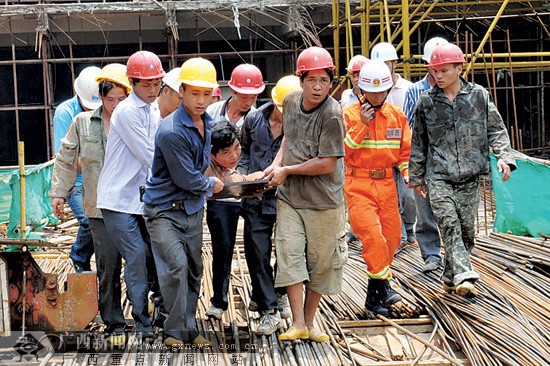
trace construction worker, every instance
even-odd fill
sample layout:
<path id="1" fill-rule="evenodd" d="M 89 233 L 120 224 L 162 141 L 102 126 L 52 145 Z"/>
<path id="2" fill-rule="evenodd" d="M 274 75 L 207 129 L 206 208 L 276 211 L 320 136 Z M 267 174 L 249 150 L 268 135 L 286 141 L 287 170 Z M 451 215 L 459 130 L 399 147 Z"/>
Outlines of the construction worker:
<path id="1" fill-rule="evenodd" d="M 399 61 L 396 49 L 391 43 L 386 42 L 382 42 L 375 45 L 371 51 L 371 59 L 384 62 L 389 68 L 392 74 L 392 79 L 393 85 L 388 93 L 387 101 L 396 105 L 404 111 L 404 103 L 405 95 L 408 89 L 413 83 L 403 78 L 395 71 Z M 416 209 L 414 195 L 414 191 L 406 185 L 399 171 L 394 170 L 394 178 L 398 188 L 400 211 L 402 219 L 402 233 L 400 246 L 404 246 L 407 242 L 412 243 L 416 242 L 416 238 L 414 230 L 416 219 Z"/>
<path id="2" fill-rule="evenodd" d="M 479 279 L 479 274 L 473 269 L 470 259 L 470 254 L 475 244 L 475 221 L 480 199 L 479 176 L 489 172 L 489 147 L 498 159 L 497 166 L 503 181 L 509 179 L 516 166 L 505 125 L 488 91 L 483 87 L 467 81 L 461 77 L 465 60 L 462 50 L 454 44 L 449 43 L 436 46 L 431 54 L 428 67 L 436 82 L 432 89 L 425 92 L 420 96 L 416 109 L 410 160 L 411 176 L 410 185 L 424 199 L 429 193 L 429 200 L 445 246 L 444 268 L 442 278 L 444 291 L 454 291 L 461 296 L 476 296 L 475 282 Z"/>
<path id="3" fill-rule="evenodd" d="M 228 83 L 232 96 L 227 100 L 214 103 L 207 107 L 207 112 L 213 119 L 212 123 L 225 120 L 234 123 L 239 129 L 242 125 L 245 117 L 250 111 L 255 110 L 254 105 L 259 94 L 263 92 L 265 88 L 261 71 L 255 65 L 249 64 L 240 64 L 232 72 L 230 81 Z"/>
<path id="4" fill-rule="evenodd" d="M 221 319 L 224 311 L 228 309 L 228 301 L 227 297 L 231 265 L 236 238 L 237 228 L 241 207 L 241 200 L 234 198 L 226 198 L 222 199 L 207 199 L 207 211 L 206 218 L 211 234 L 213 253 L 213 295 L 211 299 L 211 306 L 205 311 L 207 316 Z M 241 64 L 234 69 L 228 84 L 233 95 L 227 101 L 223 101 L 212 104 L 207 109 L 208 114 L 212 116 L 212 127 L 221 122 L 231 122 L 239 128 L 243 123 L 245 117 L 250 111 L 254 110 L 252 106 L 260 93 L 264 91 L 265 87 L 261 71 L 255 66 L 250 64 Z"/>
<path id="5" fill-rule="evenodd" d="M 163 84 L 161 88 L 160 94 L 157 99 L 158 104 L 161 116 L 163 119 L 176 110 L 181 103 L 182 97 L 179 93 L 179 88 L 180 84 L 178 80 L 180 72 L 180 68 L 176 67 L 171 70 L 163 77 L 162 82 Z"/>
<path id="6" fill-rule="evenodd" d="M 424 264 L 422 268 L 422 273 L 428 273 L 441 267 L 442 263 L 441 252 L 441 243 L 436 222 L 428 199 L 423 199 L 415 194 L 416 218 L 415 232 Z M 423 92 L 432 88 L 435 84 L 435 79 L 432 75 L 432 71 L 428 67 L 428 72 L 423 78 L 412 85 L 406 92 L 404 103 L 404 111 L 407 117 L 409 125 L 412 129 L 414 125 L 415 117 L 414 111 L 420 96 Z M 422 58 L 427 65 L 429 63 L 431 53 L 436 46 L 449 42 L 441 37 L 434 37 L 427 41 L 424 46 Z"/>
<path id="7" fill-rule="evenodd" d="M 199 334 L 195 318 L 203 268 L 201 254 L 203 235 L 202 223 L 203 219 L 204 197 L 223 190 L 223 182 L 218 177 L 205 177 L 205 172 L 210 162 L 211 138 L 210 116 L 205 111 L 211 100 L 212 89 L 217 86 L 216 71 L 212 63 L 204 58 L 191 58 L 182 64 L 178 81 L 181 83 L 180 92 L 183 96 L 182 102 L 176 111 L 163 120 L 156 137 L 152 174 L 147 182 L 144 197 L 147 226 L 151 234 L 152 246 L 163 296 L 168 315 L 164 323 L 165 344 L 169 347 L 179 347 L 186 343 L 191 343 L 198 347 L 211 347 L 212 343 Z"/>
<path id="8" fill-rule="evenodd" d="M 393 84 L 390 70 L 386 64 L 380 61 L 371 61 L 361 68 L 358 84 L 362 92 L 361 100 L 346 107 L 343 112 L 347 130 L 345 141 L 346 157 L 346 174 L 344 186 L 352 228 L 363 244 L 362 256 L 367 266 L 367 272 L 369 279 L 365 306 L 369 310 L 386 316 L 390 306 L 401 300 L 401 296 L 392 289 L 389 282 L 392 278 L 391 266 L 395 251 L 400 242 L 401 232 L 401 222 L 398 207 L 398 197 L 392 169 L 396 166 L 408 184 L 408 158 L 410 151 L 410 131 L 405 115 L 399 107 L 386 101 L 387 95 Z"/>
<path id="9" fill-rule="evenodd" d="M 361 95 L 360 89 L 358 88 L 357 83 L 358 78 L 361 68 L 369 59 L 362 55 L 356 55 L 351 58 L 348 65 L 347 69 L 348 75 L 352 85 L 352 88 L 344 90 L 342 93 L 340 103 L 343 109 L 347 105 L 359 100 L 358 95 Z"/>
<path id="10" fill-rule="evenodd" d="M 104 332 L 111 344 L 123 345 L 125 341 L 124 330 L 126 323 L 121 304 L 121 253 L 112 244 L 113 240 L 106 231 L 101 212 L 96 205 L 97 197 L 96 193 L 98 180 L 103 163 L 105 151 L 105 145 L 110 125 L 111 116 L 116 106 L 125 99 L 131 90 L 131 86 L 126 75 L 126 66 L 118 63 L 112 63 L 102 68 L 96 80 L 99 84 L 99 94 L 102 105 L 95 110 L 79 113 L 72 122 L 59 150 L 54 165 L 52 179 L 52 187 L 49 194 L 52 198 L 53 213 L 60 218 L 63 214 L 63 202 L 70 197 L 70 193 L 76 184 L 79 168 L 79 162 L 82 167 L 82 175 L 84 211 L 89 220 L 91 234 L 93 239 L 99 285 L 99 311 L 105 327 Z"/>
<path id="11" fill-rule="evenodd" d="M 159 57 L 150 51 L 138 51 L 130 56 L 127 62 L 127 74 L 133 89 L 129 96 L 118 105 L 111 118 L 111 126 L 108 137 L 103 168 L 99 177 L 97 192 L 97 207 L 101 209 L 107 231 L 113 240 L 113 244 L 125 260 L 124 272 L 128 295 L 132 304 L 132 315 L 135 321 L 134 331 L 144 340 L 151 341 L 154 337 L 153 329 L 148 311 L 148 295 L 150 288 L 154 286 L 156 276 L 150 248 L 150 240 L 143 216 L 143 204 L 140 199 L 140 191 L 150 173 L 153 159 L 154 137 L 160 122 L 160 113 L 156 100 L 160 90 L 162 79 L 165 75 Z"/>
<path id="12" fill-rule="evenodd" d="M 62 144 L 62 140 L 65 136 L 74 117 L 81 112 L 94 110 L 101 106 L 98 85 L 94 79 L 102 70 L 95 66 L 89 66 L 82 70 L 74 82 L 74 89 L 76 93 L 74 97 L 63 102 L 56 108 L 53 119 L 54 145 L 54 149 L 57 154 Z M 83 199 L 82 182 L 82 178 L 80 170 L 70 196 L 67 198 L 67 202 L 79 224 L 76 240 L 72 246 L 69 256 L 75 270 L 78 273 L 91 270 L 90 264 L 90 260 L 94 252 L 94 247 L 92 235 L 89 226 L 89 221 L 85 214 Z"/>
<path id="13" fill-rule="evenodd" d="M 297 60 L 297 74 L 300 78 L 303 91 L 288 93 L 283 102 L 283 130 L 285 137 L 275 161 L 265 172 L 271 180 L 271 185 L 277 186 L 276 250 L 277 264 L 275 287 L 286 287 L 292 311 L 293 325 L 284 333 L 279 335 L 279 340 L 309 339 L 316 342 L 328 341 L 328 335 L 315 328 L 313 322 L 322 295 L 333 295 L 341 292 L 342 280 L 342 268 L 347 259 L 347 243 L 345 239 L 345 214 L 343 190 L 344 166 L 343 162 L 345 129 L 340 104 L 328 94 L 333 81 L 335 65 L 328 51 L 319 47 L 310 47 L 301 52 Z M 304 298 L 304 284 L 306 289 Z"/>
<path id="14" fill-rule="evenodd" d="M 267 190 L 261 198 L 253 197 L 243 199 L 241 214 L 244 219 L 244 231 L 243 236 L 245 255 L 249 270 L 252 286 L 251 302 L 249 308 L 262 314 L 256 333 L 263 335 L 269 335 L 276 331 L 281 323 L 281 318 L 285 319 L 291 317 L 291 311 L 285 289 L 274 289 L 274 279 L 273 268 L 270 263 L 272 247 L 272 239 L 273 230 L 276 220 L 276 205 L 275 190 Z M 280 147 L 283 136 L 283 99 L 291 92 L 301 90 L 300 79 L 292 74 L 279 79 L 271 93 L 271 100 L 247 115 L 241 130 L 241 140 L 242 154 L 238 167 L 239 171 L 244 174 L 265 170 L 274 160 Z"/>
<path id="15" fill-rule="evenodd" d="M 212 96 L 212 103 L 219 102 L 222 96 L 220 87 L 217 87 L 213 89 Z"/>

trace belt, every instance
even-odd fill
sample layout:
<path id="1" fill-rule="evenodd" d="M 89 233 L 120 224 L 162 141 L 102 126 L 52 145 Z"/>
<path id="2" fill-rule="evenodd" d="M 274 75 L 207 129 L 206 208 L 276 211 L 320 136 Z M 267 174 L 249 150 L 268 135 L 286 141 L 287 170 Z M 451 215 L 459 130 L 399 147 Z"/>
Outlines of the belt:
<path id="1" fill-rule="evenodd" d="M 379 169 L 364 169 L 348 168 L 345 175 L 358 178 L 384 179 L 389 177 L 393 177 L 393 168 Z"/>

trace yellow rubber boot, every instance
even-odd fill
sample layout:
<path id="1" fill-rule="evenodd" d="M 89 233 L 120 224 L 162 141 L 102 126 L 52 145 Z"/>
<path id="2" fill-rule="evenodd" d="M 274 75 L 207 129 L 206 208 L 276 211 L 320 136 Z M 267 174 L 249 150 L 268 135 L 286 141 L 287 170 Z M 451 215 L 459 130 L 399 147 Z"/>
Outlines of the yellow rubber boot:
<path id="1" fill-rule="evenodd" d="M 323 342 L 329 341 L 329 336 L 326 334 L 315 328 L 311 328 L 307 331 L 309 331 L 309 340 L 320 343 Z"/>
<path id="2" fill-rule="evenodd" d="M 288 332 L 283 333 L 278 336 L 278 339 L 282 341 L 291 341 L 299 339 L 308 339 L 309 337 L 309 333 L 307 328 L 304 328 L 298 329 L 293 326 L 292 326 L 286 331 Z"/>

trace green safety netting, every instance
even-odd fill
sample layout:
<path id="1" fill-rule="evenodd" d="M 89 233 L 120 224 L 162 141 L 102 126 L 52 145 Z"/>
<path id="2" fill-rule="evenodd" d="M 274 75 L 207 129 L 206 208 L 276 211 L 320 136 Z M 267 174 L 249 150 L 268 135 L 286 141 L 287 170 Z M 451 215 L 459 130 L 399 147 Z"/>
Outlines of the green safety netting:
<path id="1" fill-rule="evenodd" d="M 550 235 L 550 191 L 547 186 L 550 181 L 550 166 L 532 160 L 526 155 L 516 155 L 517 170 L 513 172 L 509 181 L 503 182 L 496 166 L 497 158 L 491 153 L 491 172 L 496 204 L 496 214 L 494 226 L 494 232 L 509 233 L 517 235 L 530 235 L 534 237 L 541 237 L 541 234 Z"/>
<path id="2" fill-rule="evenodd" d="M 53 170 L 53 161 L 45 163 L 35 166 L 25 168 L 26 182 L 26 211 L 27 239 L 42 239 L 42 237 L 34 231 L 39 230 L 50 224 L 54 225 L 58 223 L 58 219 L 53 215 L 51 204 L 51 198 L 47 195 L 51 185 L 51 181 Z M 4 169 L 0 170 L 0 221 L 9 221 L 8 228 L 8 238 L 21 238 L 22 234 L 20 231 L 20 176 L 18 167 L 13 169 Z"/>

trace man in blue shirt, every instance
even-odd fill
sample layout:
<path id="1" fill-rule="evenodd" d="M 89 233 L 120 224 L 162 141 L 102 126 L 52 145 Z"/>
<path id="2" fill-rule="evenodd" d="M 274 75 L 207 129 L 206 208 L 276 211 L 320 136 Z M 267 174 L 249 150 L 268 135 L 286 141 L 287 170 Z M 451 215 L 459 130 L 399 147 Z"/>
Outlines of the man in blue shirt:
<path id="1" fill-rule="evenodd" d="M 422 270 L 423 273 L 428 273 L 435 270 L 440 267 L 442 263 L 441 252 L 441 244 L 437 225 L 428 199 L 424 199 L 414 194 L 416 209 L 417 220 L 415 229 L 418 243 L 424 263 Z M 428 72 L 423 78 L 412 85 L 407 91 L 404 102 L 404 111 L 407 117 L 411 130 L 414 125 L 415 119 L 415 109 L 421 94 L 425 91 L 431 89 L 435 84 L 435 80 L 428 67 Z M 448 41 L 439 37 L 434 37 L 426 42 L 422 59 L 429 65 L 430 55 L 434 48 L 439 45 L 448 43 Z"/>
<path id="2" fill-rule="evenodd" d="M 74 82 L 74 87 L 76 94 L 74 97 L 63 102 L 56 108 L 53 119 L 54 145 L 55 153 L 57 154 L 62 144 L 62 140 L 66 135 L 72 120 L 81 112 L 94 110 L 101 106 L 98 84 L 94 79 L 100 74 L 101 69 L 95 66 L 90 66 L 82 70 Z M 79 172 L 75 183 L 67 202 L 79 224 L 79 228 L 76 239 L 73 245 L 69 256 L 76 272 L 90 271 L 90 260 L 94 252 L 93 241 L 88 218 L 84 212 L 82 184 L 82 174 Z"/>
<path id="3" fill-rule="evenodd" d="M 182 84 L 179 89 L 183 97 L 182 103 L 176 111 L 163 120 L 155 138 L 155 147 L 152 171 L 152 176 L 148 179 L 144 196 L 146 224 L 151 237 L 152 248 L 165 307 L 169 314 L 164 323 L 165 344 L 169 347 L 179 347 L 188 342 L 198 347 L 211 347 L 212 343 L 199 334 L 195 318 L 203 268 L 201 254 L 205 196 L 209 197 L 223 189 L 223 183 L 217 177 L 205 177 L 205 172 L 210 163 L 211 137 L 210 127 L 211 117 L 205 113 L 207 107 L 211 102 L 212 89 L 217 86 L 216 71 L 211 62 L 202 58 L 192 58 L 183 63 L 178 81 Z"/>

